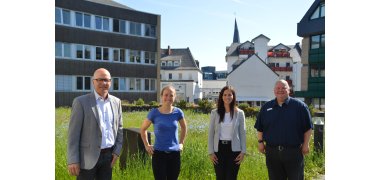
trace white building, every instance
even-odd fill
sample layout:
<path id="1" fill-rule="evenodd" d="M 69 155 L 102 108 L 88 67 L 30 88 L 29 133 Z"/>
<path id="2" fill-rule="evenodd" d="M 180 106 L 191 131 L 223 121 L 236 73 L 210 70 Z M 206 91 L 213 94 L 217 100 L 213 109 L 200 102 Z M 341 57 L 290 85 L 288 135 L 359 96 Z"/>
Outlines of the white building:
<path id="1" fill-rule="evenodd" d="M 196 102 L 202 98 L 201 90 L 203 83 L 201 70 L 199 68 L 199 62 L 193 58 L 189 48 L 183 49 L 171 49 L 169 45 L 167 49 L 162 49 L 160 62 L 161 68 L 160 74 L 161 80 L 160 84 L 161 88 L 168 85 L 175 86 L 177 98 L 176 99 L 177 101 L 184 100 L 188 102 Z"/>
<path id="2" fill-rule="evenodd" d="M 300 88 L 301 73 L 300 54 L 301 50 L 298 42 L 294 45 L 285 45 L 281 43 L 272 47 L 268 45 L 270 38 L 266 37 L 265 35 L 261 34 L 249 41 L 240 44 L 236 20 L 235 21 L 235 28 L 233 41 L 231 45 L 226 47 L 226 54 L 225 58 L 227 63 L 227 72 L 228 70 L 227 84 L 234 86 L 238 93 L 237 98 L 238 101 L 244 101 L 255 106 L 261 106 L 264 102 L 274 98 L 273 91 L 274 84 L 276 80 L 281 79 L 287 80 L 291 88 L 291 96 L 295 89 L 296 90 Z"/>

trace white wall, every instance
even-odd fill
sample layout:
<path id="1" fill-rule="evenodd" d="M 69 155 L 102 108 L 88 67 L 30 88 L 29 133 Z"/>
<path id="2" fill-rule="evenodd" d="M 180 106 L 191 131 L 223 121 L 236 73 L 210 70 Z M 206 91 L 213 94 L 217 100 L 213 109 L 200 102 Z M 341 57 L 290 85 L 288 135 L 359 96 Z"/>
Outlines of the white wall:
<path id="1" fill-rule="evenodd" d="M 267 38 L 263 37 L 258 37 L 260 38 L 256 38 L 253 43 L 254 43 L 255 48 L 255 52 L 259 54 L 258 55 L 262 60 L 266 61 L 267 59 L 268 43 L 269 42 Z"/>
<path id="2" fill-rule="evenodd" d="M 273 92 L 274 84 L 280 78 L 268 67 L 256 56 L 256 55 L 252 56 L 237 69 L 233 72 L 227 77 L 228 84 L 233 86 L 235 88 L 237 95 L 237 100 L 242 99 L 244 102 L 244 99 L 250 99 L 250 101 L 269 101 L 275 97 Z"/>

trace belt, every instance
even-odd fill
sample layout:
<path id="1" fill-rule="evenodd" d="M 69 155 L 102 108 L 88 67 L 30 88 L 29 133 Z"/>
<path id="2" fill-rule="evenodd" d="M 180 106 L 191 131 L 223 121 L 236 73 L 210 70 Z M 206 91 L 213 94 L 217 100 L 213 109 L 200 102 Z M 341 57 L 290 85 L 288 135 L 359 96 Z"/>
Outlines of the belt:
<path id="1" fill-rule="evenodd" d="M 113 148 L 114 147 L 109 147 L 111 148 L 107 148 L 101 149 L 101 153 L 103 153 L 112 152 Z"/>
<path id="2" fill-rule="evenodd" d="M 220 143 L 226 145 L 227 144 L 231 144 L 231 141 L 229 140 L 219 140 Z"/>
<path id="3" fill-rule="evenodd" d="M 301 147 L 301 143 L 300 145 L 276 145 L 266 144 L 267 147 L 274 148 L 279 151 L 283 151 L 285 149 L 290 149 L 299 148 Z"/>
<path id="4" fill-rule="evenodd" d="M 180 151 L 164 151 L 154 150 L 154 154 L 155 153 L 167 154 L 176 153 Z"/>

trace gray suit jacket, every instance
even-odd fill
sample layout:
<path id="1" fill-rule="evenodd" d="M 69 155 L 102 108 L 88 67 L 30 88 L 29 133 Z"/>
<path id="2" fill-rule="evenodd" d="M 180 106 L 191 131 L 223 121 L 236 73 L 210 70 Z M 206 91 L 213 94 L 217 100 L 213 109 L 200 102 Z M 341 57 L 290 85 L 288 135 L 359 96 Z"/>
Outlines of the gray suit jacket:
<path id="1" fill-rule="evenodd" d="M 79 163 L 81 169 L 91 169 L 95 166 L 100 155 L 102 135 L 100 125 L 98 111 L 94 92 L 77 97 L 73 100 L 71 116 L 69 124 L 67 152 L 67 164 Z M 107 94 L 110 101 L 113 114 L 113 130 L 115 141 L 113 153 L 120 155 L 123 137 L 122 124 L 122 116 L 121 101 L 117 97 Z"/>
<path id="2" fill-rule="evenodd" d="M 236 112 L 234 113 L 233 122 L 233 134 L 231 142 L 232 150 L 232 151 L 236 152 L 241 151 L 242 153 L 246 153 L 246 135 L 245 116 L 244 111 L 238 108 L 236 114 Z M 211 111 L 208 138 L 208 154 L 211 154 L 218 151 L 219 136 L 220 132 L 221 125 L 219 122 L 220 115 L 217 113 L 217 109 L 215 109 Z"/>

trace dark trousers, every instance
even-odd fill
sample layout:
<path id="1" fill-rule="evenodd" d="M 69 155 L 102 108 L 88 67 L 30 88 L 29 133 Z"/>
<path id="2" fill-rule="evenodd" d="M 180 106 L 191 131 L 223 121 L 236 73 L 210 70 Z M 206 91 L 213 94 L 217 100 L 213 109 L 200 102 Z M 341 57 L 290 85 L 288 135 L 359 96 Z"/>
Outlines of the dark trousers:
<path id="1" fill-rule="evenodd" d="M 92 179 L 100 180 L 111 180 L 112 178 L 112 170 L 111 166 L 112 158 L 112 151 L 107 151 L 109 152 L 101 153 L 95 167 L 89 170 L 84 169 L 80 169 L 80 172 L 78 177 L 77 175 L 77 180 L 94 180 Z"/>
<path id="2" fill-rule="evenodd" d="M 218 180 L 236 180 L 237 178 L 238 173 L 240 165 L 236 164 L 235 159 L 240 154 L 240 150 L 239 152 L 233 152 L 231 147 L 231 143 L 226 144 L 222 144 L 219 140 L 218 148 L 218 152 L 215 153 L 218 159 L 218 162 L 214 167 L 217 179 Z"/>
<path id="3" fill-rule="evenodd" d="M 152 158 L 152 167 L 155 180 L 177 180 L 180 172 L 180 163 L 181 165 L 180 156 L 180 152 L 178 151 L 171 151 L 167 152 L 163 151 L 159 151 L 155 150 L 153 155 Z"/>
<path id="4" fill-rule="evenodd" d="M 268 170 L 269 180 L 304 180 L 304 158 L 301 150 L 299 147 L 283 148 L 266 146 L 266 163 Z"/>

